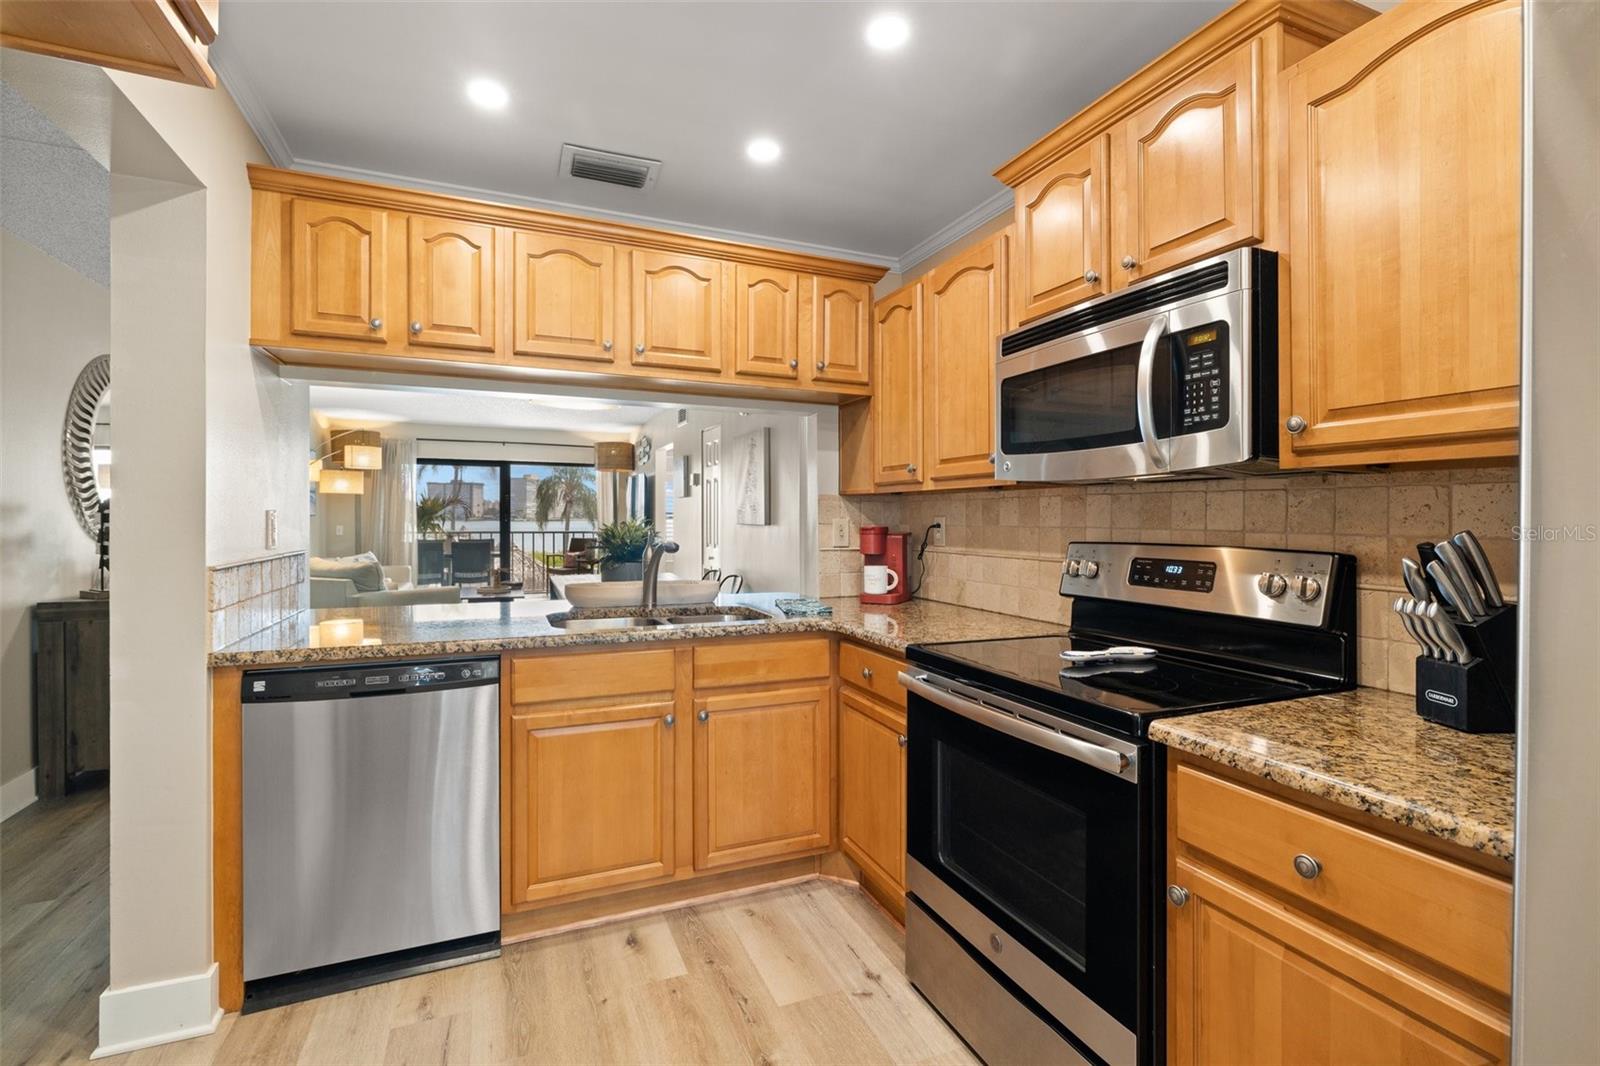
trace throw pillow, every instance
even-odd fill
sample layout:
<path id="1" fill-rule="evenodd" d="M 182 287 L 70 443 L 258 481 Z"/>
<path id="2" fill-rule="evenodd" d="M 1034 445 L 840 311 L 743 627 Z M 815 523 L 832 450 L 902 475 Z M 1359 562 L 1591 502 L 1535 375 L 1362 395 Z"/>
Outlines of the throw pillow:
<path id="1" fill-rule="evenodd" d="M 310 574 L 315 577 L 347 579 L 353 581 L 358 592 L 371 592 L 384 591 L 386 586 L 382 566 L 374 553 L 368 552 L 352 556 L 328 558 L 312 557 L 309 564 Z"/>

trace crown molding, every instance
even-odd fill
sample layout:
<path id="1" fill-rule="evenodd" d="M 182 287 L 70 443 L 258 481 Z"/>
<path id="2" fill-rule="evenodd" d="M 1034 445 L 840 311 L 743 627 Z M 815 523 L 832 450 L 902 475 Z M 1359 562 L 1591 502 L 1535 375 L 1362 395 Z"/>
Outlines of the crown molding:
<path id="1" fill-rule="evenodd" d="M 1004 188 L 941 228 L 902 254 L 892 269 L 903 275 L 947 247 L 955 244 L 967 235 L 995 218 L 1012 210 L 1014 199 L 1013 190 Z"/>
<path id="2" fill-rule="evenodd" d="M 897 261 L 894 257 L 730 229 L 686 223 L 682 221 L 626 212 L 610 211 L 585 205 L 446 182 L 435 181 L 307 159 L 294 159 L 293 168 L 334 177 L 421 190 L 451 196 L 505 204 L 561 214 L 689 235 L 733 243 L 776 249 L 825 258 L 851 261 L 893 270 Z"/>
<path id="3" fill-rule="evenodd" d="M 233 68 L 225 53 L 219 55 L 214 49 L 208 58 L 211 66 L 223 88 L 233 100 L 248 125 L 254 132 L 275 166 L 286 167 L 294 165 L 294 158 L 280 129 L 242 72 Z"/>

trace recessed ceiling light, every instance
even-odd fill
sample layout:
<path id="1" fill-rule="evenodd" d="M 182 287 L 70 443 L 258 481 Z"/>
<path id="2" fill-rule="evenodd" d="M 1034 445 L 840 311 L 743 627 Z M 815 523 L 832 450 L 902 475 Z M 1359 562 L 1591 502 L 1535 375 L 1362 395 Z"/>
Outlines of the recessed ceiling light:
<path id="1" fill-rule="evenodd" d="M 466 95 L 472 103 L 485 110 L 503 110 L 509 102 L 509 93 L 501 83 L 487 78 L 477 78 L 467 82 Z"/>
<path id="2" fill-rule="evenodd" d="M 910 35 L 910 27 L 908 22 L 902 15 L 890 13 L 877 16 L 866 25 L 865 37 L 870 46 L 882 52 L 897 49 L 906 43 Z"/>
<path id="3" fill-rule="evenodd" d="M 760 164 L 766 164 L 776 161 L 781 153 L 781 147 L 775 140 L 769 137 L 757 137 L 749 142 L 746 147 L 747 156 L 753 161 Z"/>

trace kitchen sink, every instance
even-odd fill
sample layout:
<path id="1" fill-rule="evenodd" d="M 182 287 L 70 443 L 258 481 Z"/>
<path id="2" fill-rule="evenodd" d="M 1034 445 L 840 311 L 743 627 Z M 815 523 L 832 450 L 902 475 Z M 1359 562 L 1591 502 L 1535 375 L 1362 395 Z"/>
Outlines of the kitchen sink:
<path id="1" fill-rule="evenodd" d="M 675 626 L 747 624 L 764 620 L 760 617 L 748 617 L 744 615 L 736 614 L 716 613 L 718 614 L 702 614 L 671 616 L 665 620 Z"/>
<path id="2" fill-rule="evenodd" d="M 611 617 L 577 618 L 554 616 L 547 619 L 551 626 L 573 632 L 650 629 L 658 628 L 668 624 L 667 620 L 653 617 Z"/>

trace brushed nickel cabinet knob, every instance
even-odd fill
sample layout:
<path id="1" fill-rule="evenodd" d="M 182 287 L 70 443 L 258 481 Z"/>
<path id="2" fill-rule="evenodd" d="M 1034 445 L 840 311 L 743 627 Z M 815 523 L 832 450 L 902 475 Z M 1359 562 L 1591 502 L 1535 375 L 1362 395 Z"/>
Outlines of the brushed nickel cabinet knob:
<path id="1" fill-rule="evenodd" d="M 1097 271 L 1091 269 L 1085 272 L 1084 277 L 1085 282 L 1092 285 L 1098 283 L 1100 276 Z"/>
<path id="2" fill-rule="evenodd" d="M 613 342 L 608 339 L 602 341 L 602 349 L 608 352 L 613 349 Z"/>
<path id="3" fill-rule="evenodd" d="M 1292 861 L 1296 873 L 1304 879 L 1312 880 L 1318 877 L 1322 870 L 1322 864 L 1315 858 L 1303 853 L 1295 855 Z"/>
<path id="4" fill-rule="evenodd" d="M 371 329 L 378 330 L 383 327 L 383 319 L 374 317 L 370 320 L 369 324 Z"/>
<path id="5" fill-rule="evenodd" d="M 636 354 L 643 354 L 645 351 L 645 345 L 642 343 L 636 343 L 634 350 L 635 350 Z"/>
<path id="6" fill-rule="evenodd" d="M 798 363 L 798 359 L 792 359 L 788 362 L 791 369 L 797 369 L 799 364 Z"/>
<path id="7" fill-rule="evenodd" d="M 669 713 L 664 716 L 663 723 L 666 727 L 672 727 L 675 723 L 675 716 L 673 713 Z"/>
<path id="8" fill-rule="evenodd" d="M 1290 415 L 1285 422 L 1285 428 L 1292 435 L 1296 435 L 1304 431 L 1307 427 L 1307 422 L 1303 417 L 1296 415 Z"/>
<path id="9" fill-rule="evenodd" d="M 707 722 L 709 719 L 709 710 L 700 710 L 697 715 L 698 720 L 703 723 Z"/>
<path id="10" fill-rule="evenodd" d="M 1136 258 L 1131 255 L 1125 255 L 1121 261 L 1122 267 L 1127 270 L 1133 270 L 1138 264 Z"/>
<path id="11" fill-rule="evenodd" d="M 905 734 L 897 734 L 897 740 L 898 746 L 902 748 L 907 747 L 908 739 Z"/>
<path id="12" fill-rule="evenodd" d="M 1183 907 L 1188 901 L 1190 897 L 1190 891 L 1178 885 L 1168 885 L 1167 894 L 1169 900 L 1174 907 Z"/>

